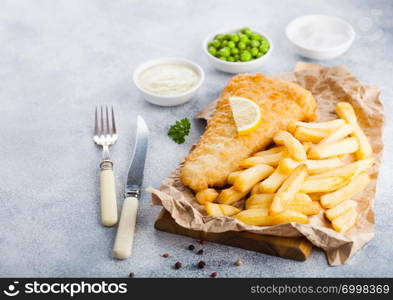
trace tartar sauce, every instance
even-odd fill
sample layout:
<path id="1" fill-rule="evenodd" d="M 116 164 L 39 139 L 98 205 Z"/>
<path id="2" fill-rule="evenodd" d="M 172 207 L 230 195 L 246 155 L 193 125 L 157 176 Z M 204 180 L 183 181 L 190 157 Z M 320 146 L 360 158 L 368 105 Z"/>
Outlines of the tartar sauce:
<path id="1" fill-rule="evenodd" d="M 151 67 L 142 72 L 139 77 L 138 82 L 141 88 L 154 94 L 168 96 L 172 96 L 181 94 L 191 89 L 199 83 L 199 76 L 195 70 L 185 65 L 179 64 L 159 64 Z"/>

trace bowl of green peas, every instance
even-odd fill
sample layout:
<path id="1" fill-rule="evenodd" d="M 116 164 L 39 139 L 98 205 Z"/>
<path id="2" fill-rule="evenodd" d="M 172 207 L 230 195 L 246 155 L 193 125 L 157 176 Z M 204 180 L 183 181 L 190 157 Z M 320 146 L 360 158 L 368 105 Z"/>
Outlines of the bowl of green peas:
<path id="1" fill-rule="evenodd" d="M 218 69 L 224 72 L 231 73 L 239 73 L 253 71 L 262 65 L 269 57 L 272 51 L 272 43 L 270 38 L 266 35 L 253 30 L 247 27 L 230 30 L 222 30 L 209 35 L 205 40 L 203 44 L 204 51 L 209 61 Z"/>

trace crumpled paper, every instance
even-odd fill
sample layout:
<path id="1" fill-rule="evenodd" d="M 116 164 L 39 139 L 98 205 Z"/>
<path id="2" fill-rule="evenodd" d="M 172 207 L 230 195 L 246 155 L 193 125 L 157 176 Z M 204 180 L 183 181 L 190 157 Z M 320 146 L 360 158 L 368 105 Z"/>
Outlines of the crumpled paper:
<path id="1" fill-rule="evenodd" d="M 379 98 L 380 92 L 377 87 L 362 84 L 343 66 L 327 67 L 300 62 L 296 65 L 295 72 L 279 74 L 273 77 L 297 83 L 312 92 L 318 104 L 318 121 L 322 121 L 337 118 L 335 111 L 336 102 L 346 101 L 352 104 L 356 112 L 361 126 L 369 138 L 372 145 L 376 163 L 369 172 L 371 182 L 365 190 L 354 198 L 358 203 L 359 215 L 357 225 L 346 234 L 342 234 L 333 230 L 329 222 L 324 217 L 323 213 L 310 217 L 310 224 L 292 223 L 262 227 L 246 225 L 233 218 L 227 217 L 212 217 L 207 215 L 203 207 L 195 199 L 193 191 L 183 185 L 179 178 L 179 172 L 180 166 L 167 178 L 163 181 L 160 189 L 148 188 L 148 191 L 152 193 L 152 202 L 156 205 L 162 205 L 171 215 L 178 224 L 186 228 L 207 232 L 248 231 L 259 234 L 289 237 L 305 236 L 313 245 L 324 250 L 327 256 L 328 263 L 335 266 L 343 264 L 374 236 L 375 230 L 375 218 L 373 208 L 378 173 L 382 155 L 383 145 L 382 135 L 384 120 L 384 113 L 382 104 Z M 215 103 L 213 102 L 197 115 L 197 118 L 206 119 L 210 118 L 215 108 Z"/>

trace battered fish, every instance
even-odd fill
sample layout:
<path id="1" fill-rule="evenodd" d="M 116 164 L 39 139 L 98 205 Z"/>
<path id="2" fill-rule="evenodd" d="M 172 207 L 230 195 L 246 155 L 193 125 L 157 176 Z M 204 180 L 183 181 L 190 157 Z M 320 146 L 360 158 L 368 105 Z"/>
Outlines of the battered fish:
<path id="1" fill-rule="evenodd" d="M 251 154 L 264 148 L 270 144 L 275 133 L 286 128 L 289 122 L 298 120 L 305 121 L 313 121 L 316 117 L 316 103 L 311 93 L 303 88 L 296 84 L 276 79 L 268 78 L 260 74 L 253 75 L 249 74 L 240 74 L 233 77 L 226 86 L 217 103 L 215 113 L 208 122 L 206 130 L 193 150 L 186 158 L 180 173 L 180 178 L 185 185 L 196 191 L 208 188 L 209 186 L 220 187 L 224 186 L 228 175 L 239 167 L 240 163 Z M 247 135 L 238 135 L 228 99 L 232 96 L 238 96 L 248 98 L 254 101 L 260 106 L 262 114 L 262 122 L 255 131 Z"/>

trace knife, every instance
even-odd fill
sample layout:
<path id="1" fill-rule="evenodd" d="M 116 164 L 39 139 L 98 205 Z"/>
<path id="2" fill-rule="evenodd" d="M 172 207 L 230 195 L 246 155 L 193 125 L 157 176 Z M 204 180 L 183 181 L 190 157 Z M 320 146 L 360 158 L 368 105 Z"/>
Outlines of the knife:
<path id="1" fill-rule="evenodd" d="M 133 155 L 130 167 L 128 173 L 124 197 L 125 197 L 113 249 L 113 256 L 118 259 L 126 259 L 131 255 L 134 235 L 134 231 L 141 189 L 143 181 L 143 176 L 148 144 L 148 128 L 143 118 L 138 115 L 137 118 L 137 125 L 136 140 L 133 152 Z"/>

